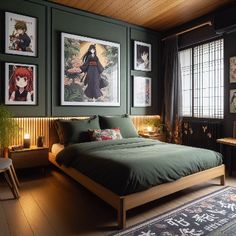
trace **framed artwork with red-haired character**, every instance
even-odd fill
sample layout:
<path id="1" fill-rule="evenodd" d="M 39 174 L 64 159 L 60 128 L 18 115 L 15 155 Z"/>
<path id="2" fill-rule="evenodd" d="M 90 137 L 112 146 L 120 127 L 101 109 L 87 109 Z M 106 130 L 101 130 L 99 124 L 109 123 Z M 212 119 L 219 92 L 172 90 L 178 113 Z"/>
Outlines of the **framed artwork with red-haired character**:
<path id="1" fill-rule="evenodd" d="M 37 90 L 36 85 L 36 65 L 23 64 L 9 63 L 5 63 L 5 104 L 10 105 L 36 105 Z"/>

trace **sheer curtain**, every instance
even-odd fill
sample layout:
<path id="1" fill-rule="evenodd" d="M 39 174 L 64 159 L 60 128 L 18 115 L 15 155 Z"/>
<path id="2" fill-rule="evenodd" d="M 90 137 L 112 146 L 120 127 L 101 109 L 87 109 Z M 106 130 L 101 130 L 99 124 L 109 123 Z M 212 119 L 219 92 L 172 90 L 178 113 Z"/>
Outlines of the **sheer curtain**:
<path id="1" fill-rule="evenodd" d="M 174 143 L 180 143 L 181 131 L 181 123 L 180 112 L 182 100 L 181 97 L 181 76 L 179 64 L 178 49 L 178 39 L 176 35 L 172 37 L 168 38 L 164 41 L 163 56 L 163 61 L 164 87 L 164 121 L 166 125 L 168 134 L 168 141 Z"/>

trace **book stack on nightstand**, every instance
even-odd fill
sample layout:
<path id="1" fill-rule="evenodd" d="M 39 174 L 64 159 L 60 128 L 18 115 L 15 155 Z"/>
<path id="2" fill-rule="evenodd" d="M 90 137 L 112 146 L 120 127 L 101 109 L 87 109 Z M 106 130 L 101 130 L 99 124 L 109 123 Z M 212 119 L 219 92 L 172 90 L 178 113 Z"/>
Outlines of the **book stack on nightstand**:
<path id="1" fill-rule="evenodd" d="M 48 147 L 41 147 L 31 146 L 33 147 L 20 149 L 15 150 L 9 149 L 9 158 L 11 158 L 13 162 L 14 167 L 17 169 L 21 169 L 25 168 L 36 167 L 40 166 L 43 167 L 49 165 L 48 157 L 49 149 Z"/>
<path id="2" fill-rule="evenodd" d="M 153 133 L 155 134 L 144 133 L 140 132 L 139 135 L 142 137 L 151 139 L 160 141 L 165 142 L 166 142 L 166 135 L 165 133 L 161 134 Z"/>

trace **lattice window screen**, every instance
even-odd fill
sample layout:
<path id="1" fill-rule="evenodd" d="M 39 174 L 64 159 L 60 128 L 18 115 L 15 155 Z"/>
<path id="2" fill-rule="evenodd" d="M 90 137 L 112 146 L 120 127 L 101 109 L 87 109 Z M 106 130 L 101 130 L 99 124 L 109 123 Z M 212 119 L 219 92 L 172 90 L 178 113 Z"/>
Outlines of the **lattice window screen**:
<path id="1" fill-rule="evenodd" d="M 224 60 L 223 39 L 221 39 L 183 50 L 179 52 L 180 62 L 181 66 L 182 84 L 182 96 L 183 100 L 182 113 L 183 116 L 188 116 L 210 118 L 223 118 L 224 112 Z"/>

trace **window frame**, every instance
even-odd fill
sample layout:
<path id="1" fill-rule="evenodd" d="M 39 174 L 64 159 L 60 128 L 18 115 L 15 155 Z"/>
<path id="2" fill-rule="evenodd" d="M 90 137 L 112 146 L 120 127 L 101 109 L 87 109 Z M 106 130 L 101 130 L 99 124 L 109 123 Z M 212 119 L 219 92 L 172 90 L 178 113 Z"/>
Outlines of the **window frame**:
<path id="1" fill-rule="evenodd" d="M 223 36 L 221 35 L 217 37 L 216 37 L 193 44 L 182 47 L 181 46 L 178 50 L 178 54 L 181 51 L 189 49 L 191 49 L 192 53 L 191 57 L 192 61 L 191 69 L 192 83 L 192 103 L 191 116 L 183 115 L 181 114 L 182 119 L 187 118 L 192 120 L 196 119 L 197 120 L 224 120 L 225 112 L 225 90 L 224 88 L 223 95 L 223 116 L 222 118 L 204 117 L 200 117 L 194 116 L 194 48 L 199 46 L 213 42 L 219 40 L 223 39 L 223 67 L 224 65 L 223 72 L 223 85 L 225 89 L 225 86 L 225 65 L 224 61 L 225 53 L 225 41 Z M 182 114 L 182 109 L 181 112 Z M 179 64 L 180 66 L 180 63 Z"/>

